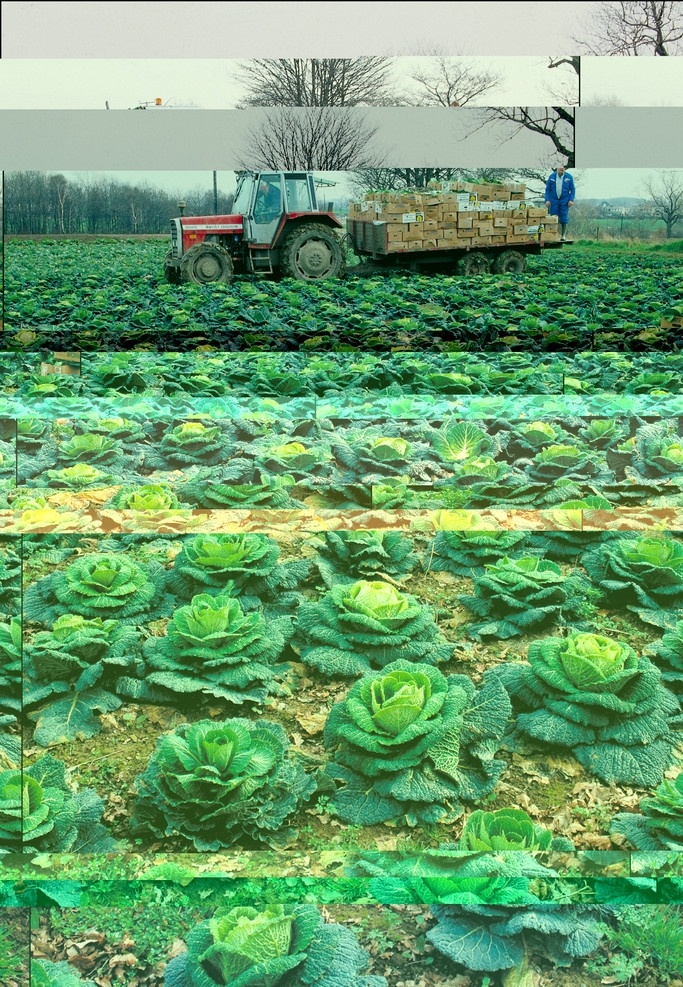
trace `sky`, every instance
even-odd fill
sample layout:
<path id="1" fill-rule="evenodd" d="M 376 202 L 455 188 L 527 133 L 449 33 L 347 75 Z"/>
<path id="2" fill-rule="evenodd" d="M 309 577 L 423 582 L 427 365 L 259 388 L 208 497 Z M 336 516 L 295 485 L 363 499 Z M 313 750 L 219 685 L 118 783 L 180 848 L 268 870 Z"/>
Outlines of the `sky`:
<path id="1" fill-rule="evenodd" d="M 581 100 L 584 105 L 642 106 L 683 106 L 683 56 L 663 58 L 629 58 L 583 57 L 581 65 Z"/>
<path id="2" fill-rule="evenodd" d="M 104 109 L 108 102 L 110 109 L 128 109 L 160 99 L 164 109 L 181 107 L 223 109 L 235 107 L 245 92 L 239 79 L 241 60 L 145 59 L 4 59 L 0 61 L 0 109 Z M 496 87 L 480 97 L 474 105 L 519 106 L 558 102 L 551 94 L 553 90 L 568 91 L 562 102 L 576 102 L 578 97 L 575 72 L 564 65 L 549 71 L 546 56 L 506 56 L 486 57 L 464 56 L 457 61 L 470 72 L 493 72 L 500 80 Z M 395 59 L 392 75 L 396 88 L 410 97 L 419 92 L 412 75 L 437 71 L 438 58 L 412 55 Z"/>
<path id="3" fill-rule="evenodd" d="M 657 175 L 657 170 L 626 169 L 580 169 L 573 171 L 577 187 L 577 198 L 597 198 L 604 199 L 626 197 L 646 197 L 642 187 L 647 179 Z M 93 181 L 105 175 L 130 184 L 146 183 L 172 193 L 176 192 L 183 193 L 199 188 L 212 189 L 213 176 L 211 171 L 125 171 L 121 172 L 60 172 L 69 178 Z M 329 200 L 351 197 L 347 172 L 329 172 L 318 174 L 339 184 L 320 193 Z M 235 189 L 235 174 L 230 171 L 219 171 L 217 176 L 220 190 L 227 194 Z"/>
<path id="4" fill-rule="evenodd" d="M 505 55 L 510 53 L 545 56 L 550 52 L 571 55 L 576 47 L 572 39 L 597 3 L 499 2 L 433 2 L 417 9 L 413 3 L 399 2 L 388 6 L 385 0 L 328 3 L 308 2 L 205 2 L 200 5 L 144 2 L 123 6 L 127 13 L 122 18 L 120 2 L 2 2 L 3 30 L 2 54 L 4 58 L 206 58 L 293 57 L 349 57 L 362 54 L 414 54 L 433 47 L 453 53 Z"/>

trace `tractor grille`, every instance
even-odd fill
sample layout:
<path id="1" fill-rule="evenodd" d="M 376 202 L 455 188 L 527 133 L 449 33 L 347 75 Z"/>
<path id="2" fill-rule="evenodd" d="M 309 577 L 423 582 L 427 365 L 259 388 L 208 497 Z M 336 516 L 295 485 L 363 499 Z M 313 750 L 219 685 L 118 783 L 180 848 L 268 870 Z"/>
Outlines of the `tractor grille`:
<path id="1" fill-rule="evenodd" d="M 177 220 L 171 220 L 171 249 L 174 257 L 179 257 L 182 255 L 181 244 L 181 238 L 179 224 Z"/>

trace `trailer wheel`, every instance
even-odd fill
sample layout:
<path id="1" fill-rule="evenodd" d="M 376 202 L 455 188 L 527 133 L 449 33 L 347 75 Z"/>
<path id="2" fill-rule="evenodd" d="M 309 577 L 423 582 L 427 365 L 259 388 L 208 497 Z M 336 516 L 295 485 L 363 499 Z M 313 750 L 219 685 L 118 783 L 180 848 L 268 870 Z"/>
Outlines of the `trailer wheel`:
<path id="1" fill-rule="evenodd" d="M 508 250 L 500 253 L 495 259 L 493 265 L 493 269 L 496 273 L 505 274 L 512 274 L 523 273 L 527 266 L 525 254 L 515 250 Z"/>
<path id="2" fill-rule="evenodd" d="M 490 269 L 490 260 L 485 254 L 477 252 L 468 252 L 457 261 L 457 273 L 462 275 L 469 276 L 489 273 Z"/>
<path id="3" fill-rule="evenodd" d="M 281 249 L 281 271 L 284 276 L 302 280 L 316 280 L 341 277 L 345 270 L 345 251 L 339 239 L 333 230 L 323 224 L 312 223 L 300 226 L 287 235 Z"/>
<path id="4" fill-rule="evenodd" d="M 171 284 L 180 284 L 180 274 L 179 267 L 175 264 L 174 259 L 173 251 L 169 250 L 164 259 L 164 275 L 167 282 Z"/>
<path id="5" fill-rule="evenodd" d="M 182 258 L 180 264 L 180 281 L 184 283 L 205 284 L 218 282 L 227 283 L 233 278 L 234 268 L 231 256 L 223 247 L 216 243 L 207 242 L 196 244 L 189 249 Z"/>

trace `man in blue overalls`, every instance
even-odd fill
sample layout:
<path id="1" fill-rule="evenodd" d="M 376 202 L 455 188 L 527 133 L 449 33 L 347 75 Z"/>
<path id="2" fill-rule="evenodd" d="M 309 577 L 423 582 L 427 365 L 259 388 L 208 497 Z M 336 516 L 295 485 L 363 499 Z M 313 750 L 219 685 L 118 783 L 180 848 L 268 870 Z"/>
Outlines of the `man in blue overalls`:
<path id="1" fill-rule="evenodd" d="M 575 188 L 573 178 L 565 169 L 564 165 L 559 165 L 549 177 L 546 185 L 545 196 L 545 205 L 551 215 L 557 215 L 560 228 L 561 240 L 565 242 L 569 216 L 569 209 L 575 198 Z"/>

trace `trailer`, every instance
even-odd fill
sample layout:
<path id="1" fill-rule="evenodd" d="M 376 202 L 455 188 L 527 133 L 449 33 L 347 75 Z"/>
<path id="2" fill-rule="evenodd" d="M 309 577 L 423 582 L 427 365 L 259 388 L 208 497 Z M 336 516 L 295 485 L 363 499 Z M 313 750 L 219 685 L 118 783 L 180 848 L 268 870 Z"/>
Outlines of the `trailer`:
<path id="1" fill-rule="evenodd" d="M 390 241 L 390 224 L 382 221 L 367 221 L 348 219 L 346 223 L 346 231 L 353 250 L 363 263 L 352 270 L 362 273 L 365 268 L 379 270 L 390 268 L 399 268 L 425 272 L 440 270 L 463 275 L 474 275 L 492 272 L 503 274 L 525 272 L 528 255 L 540 255 L 544 249 L 559 249 L 570 241 L 554 240 L 544 240 L 542 225 L 537 233 L 526 240 L 497 244 L 471 245 L 453 238 L 451 246 L 438 246 L 420 249 L 412 249 L 408 240 L 404 246 L 398 241 Z"/>

